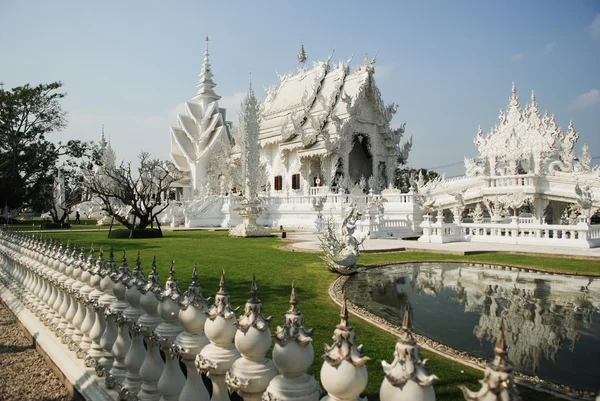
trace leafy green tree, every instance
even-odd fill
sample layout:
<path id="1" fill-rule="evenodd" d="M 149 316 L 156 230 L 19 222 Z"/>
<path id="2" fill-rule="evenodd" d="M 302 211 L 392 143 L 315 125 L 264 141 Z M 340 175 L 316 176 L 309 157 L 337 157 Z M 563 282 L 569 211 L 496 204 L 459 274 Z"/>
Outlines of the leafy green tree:
<path id="1" fill-rule="evenodd" d="M 66 94 L 59 91 L 62 86 L 61 81 L 33 86 L 28 84 L 7 90 L 0 86 L 0 205 L 5 205 L 13 209 L 27 206 L 39 211 L 44 211 L 48 188 L 53 186 L 53 173 L 61 158 L 66 157 L 77 160 L 90 152 L 90 144 L 77 140 L 70 140 L 66 144 L 49 142 L 46 137 L 50 134 L 61 130 L 67 125 L 66 114 L 60 106 L 60 101 Z"/>
<path id="2" fill-rule="evenodd" d="M 411 177 L 417 178 L 420 172 L 422 173 L 426 184 L 428 182 L 440 176 L 438 173 L 432 170 L 428 170 L 423 168 L 418 169 L 406 167 L 401 169 L 399 167 L 396 171 L 395 178 L 395 186 L 400 189 L 404 192 L 408 192 L 411 186 L 410 181 Z"/>

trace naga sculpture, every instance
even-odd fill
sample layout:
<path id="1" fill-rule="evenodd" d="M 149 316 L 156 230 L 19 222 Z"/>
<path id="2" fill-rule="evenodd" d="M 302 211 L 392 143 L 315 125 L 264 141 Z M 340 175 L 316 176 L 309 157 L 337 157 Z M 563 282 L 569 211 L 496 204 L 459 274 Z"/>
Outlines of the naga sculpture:
<path id="1" fill-rule="evenodd" d="M 361 218 L 362 214 L 357 208 L 355 204 L 351 203 L 346 208 L 339 230 L 335 228 L 332 219 L 326 220 L 321 234 L 319 238 L 324 255 L 322 258 L 330 271 L 342 274 L 350 274 L 356 271 L 356 264 L 360 256 L 359 247 L 369 235 L 368 233 L 359 236 L 359 238 L 355 235 L 356 225 Z"/>

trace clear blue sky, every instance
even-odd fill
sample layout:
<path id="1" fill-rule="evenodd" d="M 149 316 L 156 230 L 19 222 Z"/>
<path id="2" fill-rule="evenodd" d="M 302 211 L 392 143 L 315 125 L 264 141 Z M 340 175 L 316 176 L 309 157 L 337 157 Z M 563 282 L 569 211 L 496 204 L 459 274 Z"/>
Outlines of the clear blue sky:
<path id="1" fill-rule="evenodd" d="M 394 123 L 407 122 L 407 133 L 415 138 L 409 164 L 415 167 L 432 167 L 461 162 L 464 156 L 476 156 L 472 140 L 480 123 L 486 133 L 496 122 L 500 107 L 505 109 L 514 80 L 524 106 L 534 88 L 540 107 L 555 114 L 564 131 L 572 118 L 580 137 L 577 149 L 587 142 L 593 156 L 600 156 L 600 1 L 388 1 L 384 2 L 334 1 L 210 1 L 36 1 L 0 0 L 0 80 L 9 88 L 26 83 L 63 81 L 68 95 L 61 104 L 69 114 L 69 127 L 54 138 L 98 140 L 103 123 L 119 159 L 131 159 L 142 149 L 166 160 L 169 150 L 169 126 L 176 125 L 176 109 L 194 95 L 203 57 L 205 35 L 210 35 L 210 58 L 222 106 L 229 107 L 228 119 L 237 123 L 237 108 L 246 88 L 250 70 L 256 90 L 277 83 L 276 71 L 284 73 L 296 68 L 300 42 L 304 41 L 309 60 L 323 60 L 335 49 L 333 60 L 347 59 L 355 52 L 354 63 L 361 63 L 366 52 L 372 57 L 377 50 L 376 79 L 385 102 L 400 104 Z M 462 167 L 438 170 L 452 176 L 462 172 Z"/>

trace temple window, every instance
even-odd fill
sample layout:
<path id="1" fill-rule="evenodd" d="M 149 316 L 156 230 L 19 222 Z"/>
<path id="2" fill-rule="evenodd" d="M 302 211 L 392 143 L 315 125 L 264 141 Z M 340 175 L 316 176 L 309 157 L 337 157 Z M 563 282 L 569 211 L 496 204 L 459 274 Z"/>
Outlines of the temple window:
<path id="1" fill-rule="evenodd" d="M 274 177 L 274 190 L 277 191 L 281 191 L 282 189 L 282 176 L 280 175 Z"/>
<path id="2" fill-rule="evenodd" d="M 295 190 L 296 190 L 300 189 L 300 175 L 299 173 L 297 174 L 293 174 L 292 177 L 292 189 Z"/>

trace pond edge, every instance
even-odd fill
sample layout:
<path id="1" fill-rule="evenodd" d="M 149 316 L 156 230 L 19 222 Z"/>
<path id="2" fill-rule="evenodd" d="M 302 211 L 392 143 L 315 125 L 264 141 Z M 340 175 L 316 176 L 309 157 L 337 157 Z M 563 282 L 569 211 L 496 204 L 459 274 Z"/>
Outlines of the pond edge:
<path id="1" fill-rule="evenodd" d="M 547 393 L 565 399 L 574 401 L 581 400 L 595 400 L 595 395 L 591 392 L 573 388 L 569 386 L 555 383 L 532 376 L 524 375 L 515 371 L 515 381 L 520 385 L 538 391 Z M 421 335 L 413 333 L 421 348 L 435 353 L 443 357 L 483 372 L 487 366 L 487 361 L 473 356 L 445 345 Z M 390 322 L 358 306 L 349 300 L 346 300 L 348 309 L 351 314 L 395 336 L 399 337 L 401 327 Z M 385 263 L 375 265 L 363 266 L 364 270 L 390 265 L 414 263 L 466 263 L 499 267 L 513 268 L 552 274 L 564 274 L 592 276 L 588 274 L 561 273 L 540 269 L 513 265 L 467 261 L 435 261 L 431 260 L 421 261 L 412 261 Z M 340 276 L 330 284 L 328 292 L 330 297 L 335 304 L 341 307 L 344 297 L 344 287 L 350 276 Z"/>

